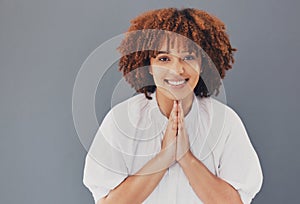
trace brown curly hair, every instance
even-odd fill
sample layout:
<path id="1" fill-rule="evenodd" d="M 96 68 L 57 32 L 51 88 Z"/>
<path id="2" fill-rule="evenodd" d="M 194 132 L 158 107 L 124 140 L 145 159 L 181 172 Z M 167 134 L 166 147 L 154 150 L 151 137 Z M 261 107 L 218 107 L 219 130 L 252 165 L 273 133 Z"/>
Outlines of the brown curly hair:
<path id="1" fill-rule="evenodd" d="M 128 30 L 118 49 L 122 56 L 119 62 L 119 68 L 128 83 L 139 93 L 144 93 L 146 98 L 152 99 L 149 94 L 154 92 L 156 88 L 152 75 L 148 73 L 148 69 L 138 69 L 138 68 L 150 66 L 150 57 L 156 57 L 162 39 L 166 40 L 163 36 L 165 31 L 173 32 L 185 37 L 194 43 L 192 44 L 187 41 L 187 48 L 194 51 L 199 54 L 194 44 L 200 47 L 204 52 L 201 52 L 201 66 L 202 72 L 197 85 L 194 90 L 195 95 L 202 97 L 207 97 L 213 94 L 214 92 L 218 95 L 221 82 L 220 78 L 224 79 L 226 70 L 231 69 L 234 62 L 233 54 L 237 49 L 231 47 L 230 41 L 226 32 L 224 23 L 214 16 L 204 11 L 192 8 L 176 9 L 178 8 L 165 8 L 146 12 L 131 20 L 131 25 Z M 210 75 L 216 67 L 219 76 L 215 76 L 204 82 L 203 78 Z"/>

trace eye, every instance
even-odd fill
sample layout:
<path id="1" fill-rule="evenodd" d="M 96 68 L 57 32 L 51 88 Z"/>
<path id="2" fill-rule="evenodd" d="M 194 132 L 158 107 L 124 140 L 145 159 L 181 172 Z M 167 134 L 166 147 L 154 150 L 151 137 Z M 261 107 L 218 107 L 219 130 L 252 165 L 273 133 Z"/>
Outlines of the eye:
<path id="1" fill-rule="evenodd" d="M 163 62 L 170 61 L 170 58 L 166 56 L 162 56 L 157 58 L 159 59 L 158 60 Z"/>
<path id="2" fill-rule="evenodd" d="M 185 60 L 194 60 L 195 58 L 195 56 L 191 55 L 187 55 L 189 56 L 186 56 L 182 59 Z"/>

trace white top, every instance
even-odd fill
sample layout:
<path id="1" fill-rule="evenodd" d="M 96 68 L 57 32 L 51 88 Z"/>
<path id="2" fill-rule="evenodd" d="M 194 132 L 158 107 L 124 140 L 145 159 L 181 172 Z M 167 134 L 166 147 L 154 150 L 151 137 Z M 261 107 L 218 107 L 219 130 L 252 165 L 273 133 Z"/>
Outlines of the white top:
<path id="1" fill-rule="evenodd" d="M 83 182 L 88 189 L 92 192 L 95 203 L 101 198 L 107 195 L 109 191 L 119 185 L 126 177 L 135 173 L 141 168 L 160 151 L 161 143 L 168 120 L 160 111 L 154 93 L 151 100 L 146 99 L 144 94 L 139 94 L 128 99 L 112 108 L 106 116 L 97 132 L 89 151 L 86 157 Z M 192 153 L 215 175 L 221 178 L 233 186 L 240 194 L 243 203 L 249 203 L 259 191 L 261 187 L 263 178 L 261 167 L 256 153 L 250 141 L 244 126 L 238 115 L 228 106 L 210 97 L 206 98 L 202 98 L 194 96 L 192 107 L 185 119 L 185 124 L 191 147 Z M 181 204 L 202 203 L 191 187 L 181 167 L 176 163 L 171 166 L 155 189 L 143 203 L 148 204 Z"/>

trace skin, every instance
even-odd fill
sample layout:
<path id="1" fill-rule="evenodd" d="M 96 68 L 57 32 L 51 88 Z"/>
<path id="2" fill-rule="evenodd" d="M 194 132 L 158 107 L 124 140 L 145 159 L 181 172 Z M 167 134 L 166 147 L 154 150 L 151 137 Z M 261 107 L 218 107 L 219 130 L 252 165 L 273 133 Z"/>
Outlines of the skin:
<path id="1" fill-rule="evenodd" d="M 162 113 L 168 118 L 173 105 L 173 100 L 182 100 L 183 108 L 186 116 L 189 111 L 193 101 L 193 91 L 198 82 L 201 70 L 200 66 L 201 62 L 201 58 L 194 53 L 190 53 L 186 50 L 182 49 L 180 51 L 176 48 L 183 47 L 182 42 L 175 40 L 174 47 L 168 48 L 167 43 L 163 44 L 160 49 L 160 53 L 154 58 L 150 58 L 150 68 L 149 72 L 153 77 L 156 87 L 156 95 L 158 104 Z M 169 85 L 165 80 L 179 81 L 183 79 L 188 79 L 184 87 L 180 88 L 175 88 Z"/>
<path id="2" fill-rule="evenodd" d="M 205 203 L 209 204 L 211 203 L 216 204 L 220 203 L 241 204 L 242 202 L 238 193 L 231 185 L 217 177 L 208 170 L 205 165 L 194 156 L 190 150 L 189 138 L 185 127 L 185 123 L 184 119 L 191 108 L 193 100 L 193 91 L 199 79 L 200 67 L 200 61 L 195 59 L 187 58 L 191 53 L 183 52 L 178 52 L 172 48 L 168 53 L 162 53 L 150 60 L 151 66 L 149 71 L 152 75 L 157 86 L 157 101 L 161 111 L 168 119 L 167 128 L 161 144 L 161 151 L 152 159 L 148 162 L 138 171 L 136 175 L 129 176 L 118 186 L 109 192 L 107 196 L 99 200 L 97 204 L 118 203 L 137 203 L 141 203 L 152 193 L 163 177 L 167 170 L 167 168 L 176 162 L 181 166 L 192 188 L 198 197 Z M 163 79 L 173 79 L 190 78 L 183 88 L 175 89 L 167 85 Z"/>

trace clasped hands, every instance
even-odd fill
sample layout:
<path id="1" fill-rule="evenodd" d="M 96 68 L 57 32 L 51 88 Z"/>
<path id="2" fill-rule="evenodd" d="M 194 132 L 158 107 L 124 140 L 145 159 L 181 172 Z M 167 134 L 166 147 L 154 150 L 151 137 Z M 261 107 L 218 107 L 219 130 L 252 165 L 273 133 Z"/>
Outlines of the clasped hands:
<path id="1" fill-rule="evenodd" d="M 184 122 L 184 113 L 181 101 L 174 101 L 172 110 L 171 111 L 168 122 L 167 126 L 162 143 L 162 150 L 167 152 L 170 157 L 172 158 L 173 162 L 177 162 L 179 163 L 184 159 L 186 155 L 191 154 L 190 149 L 189 138 L 187 134 Z"/>

